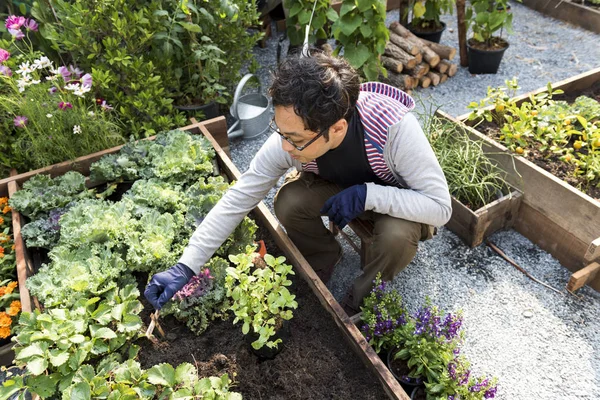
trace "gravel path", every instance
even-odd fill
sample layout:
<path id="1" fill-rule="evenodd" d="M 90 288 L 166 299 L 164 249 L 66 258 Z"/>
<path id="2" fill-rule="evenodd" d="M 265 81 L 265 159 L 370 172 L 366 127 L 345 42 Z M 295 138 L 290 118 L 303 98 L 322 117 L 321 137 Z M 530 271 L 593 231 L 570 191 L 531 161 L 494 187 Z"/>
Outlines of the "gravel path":
<path id="1" fill-rule="evenodd" d="M 428 296 L 435 304 L 448 311 L 463 310 L 466 339 L 463 350 L 471 362 L 474 374 L 496 375 L 500 381 L 497 398 L 515 400 L 550 399 L 598 399 L 600 391 L 600 294 L 587 287 L 580 290 L 577 297 L 558 294 L 530 280 L 484 245 L 469 250 L 452 232 L 442 228 L 434 239 L 421 244 L 414 260 L 393 282 L 410 310 L 415 310 Z M 454 116 L 468 112 L 467 105 L 485 96 L 487 87 L 500 85 L 515 75 L 519 78 L 520 94 L 600 66 L 600 36 L 551 18 L 513 2 L 514 34 L 509 36 L 510 47 L 505 54 L 498 74 L 471 76 L 466 68 L 460 68 L 456 76 L 436 88 L 418 89 L 413 94 L 419 104 L 417 114 L 439 107 Z M 534 276 L 557 288 L 563 289 L 571 273 L 551 256 L 514 231 L 493 234 L 491 240 Z M 257 72 L 265 92 L 270 82 L 270 72 L 277 64 L 278 46 L 282 55 L 286 55 L 288 42 L 281 34 L 276 33 L 273 25 L 274 36 L 268 40 L 266 48 L 253 50 L 261 66 Z M 356 276 L 360 273 L 358 255 L 344 242 L 344 257 L 328 285 L 335 297 L 340 299 Z M 266 134 L 251 140 L 233 139 L 231 144 L 232 160 L 243 172 L 266 138 Z M 448 26 L 441 43 L 457 46 L 456 17 L 449 16 L 444 19 Z M 390 11 L 387 23 L 398 19 L 398 11 Z M 271 210 L 275 188 L 265 200 Z"/>

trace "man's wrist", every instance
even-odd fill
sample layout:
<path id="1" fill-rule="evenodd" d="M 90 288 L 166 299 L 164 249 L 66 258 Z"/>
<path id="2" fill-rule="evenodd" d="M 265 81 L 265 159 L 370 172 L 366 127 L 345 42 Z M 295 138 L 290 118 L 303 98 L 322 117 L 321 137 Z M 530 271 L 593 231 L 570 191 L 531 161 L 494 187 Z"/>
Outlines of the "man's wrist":
<path id="1" fill-rule="evenodd" d="M 188 280 L 192 278 L 195 274 L 193 270 L 186 265 L 180 262 L 178 262 L 175 266 L 175 268 L 188 278 Z"/>

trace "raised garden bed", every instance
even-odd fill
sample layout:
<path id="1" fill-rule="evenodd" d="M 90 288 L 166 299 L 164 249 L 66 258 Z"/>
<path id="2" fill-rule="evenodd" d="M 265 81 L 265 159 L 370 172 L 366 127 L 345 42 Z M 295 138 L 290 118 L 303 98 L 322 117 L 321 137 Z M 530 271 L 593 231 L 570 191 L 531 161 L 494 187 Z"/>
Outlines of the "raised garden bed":
<path id="1" fill-rule="evenodd" d="M 600 8 L 592 6 L 591 3 L 585 2 L 582 4 L 567 0 L 522 0 L 524 5 L 551 17 L 565 21 L 596 33 L 600 33 Z"/>
<path id="2" fill-rule="evenodd" d="M 508 173 L 507 182 L 523 191 L 523 198 L 518 217 L 513 226 L 516 230 L 553 255 L 565 266 L 572 271 L 579 271 L 600 257 L 597 245 L 593 245 L 600 236 L 600 202 L 585 194 L 529 160 L 509 151 L 506 147 L 481 132 L 467 125 L 468 113 L 456 119 L 438 110 L 438 115 L 467 129 L 473 139 L 485 141 L 484 151 Z M 600 82 L 600 68 L 551 85 L 556 89 L 563 89 L 565 98 L 576 96 Z M 528 101 L 530 95 L 545 92 L 546 87 L 516 98 L 517 104 Z M 592 287 L 600 291 L 600 276 L 587 282 Z"/>
<path id="3" fill-rule="evenodd" d="M 325 395 L 335 398 L 382 398 L 385 392 L 391 399 L 408 399 L 407 395 L 389 373 L 359 332 L 283 231 L 266 207 L 261 203 L 255 212 L 263 228 L 263 235 L 269 230 L 273 240 L 288 257 L 288 261 L 306 282 L 296 278 L 294 288 L 301 308 L 292 321 L 292 338 L 276 360 L 259 363 L 246 349 L 239 326 L 232 326 L 230 321 L 215 322 L 204 335 L 199 337 L 186 330 L 184 326 L 171 318 L 165 319 L 162 325 L 168 333 L 167 340 L 154 347 L 148 343 L 144 347 L 140 356 L 143 369 L 159 362 L 172 362 L 176 365 L 184 361 L 195 363 L 201 374 L 220 374 L 226 372 L 240 385 L 233 391 L 240 391 L 249 398 L 321 398 Z M 191 132 L 204 134 L 214 146 L 221 171 L 226 173 L 230 179 L 237 179 L 240 174 L 209 130 L 215 133 L 221 142 L 226 141 L 226 126 L 224 117 L 183 128 Z M 37 173 L 48 172 L 56 176 L 75 169 L 87 175 L 91 163 L 108 154 L 116 153 L 121 147 L 117 147 L 79 159 L 77 164 L 65 163 L 13 177 L 3 184 L 14 188 Z M 19 250 L 24 265 L 32 264 L 23 244 Z M 338 340 L 340 331 L 348 340 L 349 347 Z M 383 388 L 375 386 L 374 377 L 379 378 Z M 88 179 L 86 183 L 89 187 L 99 184 Z M 147 315 L 144 322 L 148 323 L 149 305 L 145 304 Z M 362 363 L 353 355 L 350 348 L 359 355 Z M 20 219 L 17 214 L 16 226 L 20 229 Z M 143 278 L 138 283 L 142 286 L 146 283 Z M 319 306 L 317 299 L 324 308 Z"/>

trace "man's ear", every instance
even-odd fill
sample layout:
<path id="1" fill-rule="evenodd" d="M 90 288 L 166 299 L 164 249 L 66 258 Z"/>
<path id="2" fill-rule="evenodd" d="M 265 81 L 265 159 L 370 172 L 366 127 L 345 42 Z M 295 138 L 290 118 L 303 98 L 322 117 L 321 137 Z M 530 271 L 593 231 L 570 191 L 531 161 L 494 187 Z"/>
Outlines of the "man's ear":
<path id="1" fill-rule="evenodd" d="M 346 134 L 348 127 L 348 123 L 346 119 L 342 118 L 332 125 L 329 130 L 329 136 L 338 138 L 338 137 L 342 137 Z"/>

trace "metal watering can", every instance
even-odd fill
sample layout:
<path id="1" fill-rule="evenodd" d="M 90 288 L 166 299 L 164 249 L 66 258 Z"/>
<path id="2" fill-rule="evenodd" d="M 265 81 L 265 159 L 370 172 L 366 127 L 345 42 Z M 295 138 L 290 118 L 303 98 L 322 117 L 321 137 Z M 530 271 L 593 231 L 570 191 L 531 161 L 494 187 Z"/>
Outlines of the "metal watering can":
<path id="1" fill-rule="evenodd" d="M 259 86 L 259 93 L 246 94 L 241 96 L 242 91 L 248 80 L 255 76 L 252 74 L 246 74 L 239 83 L 235 91 L 233 104 L 230 108 L 230 113 L 237 121 L 228 129 L 227 133 L 229 138 L 243 137 L 244 139 L 248 139 L 256 137 L 268 131 L 270 123 L 270 117 L 271 99 L 260 93 L 263 87 Z M 239 129 L 234 129 L 239 126 Z"/>

